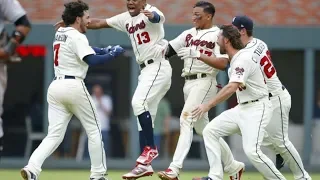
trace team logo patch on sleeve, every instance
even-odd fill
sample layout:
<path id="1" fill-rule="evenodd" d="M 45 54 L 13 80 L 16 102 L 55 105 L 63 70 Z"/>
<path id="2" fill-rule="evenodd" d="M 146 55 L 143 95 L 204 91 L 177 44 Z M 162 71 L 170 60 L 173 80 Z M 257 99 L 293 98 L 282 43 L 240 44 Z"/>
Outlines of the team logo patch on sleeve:
<path id="1" fill-rule="evenodd" d="M 235 70 L 237 75 L 243 75 L 244 71 L 244 69 L 239 67 L 236 67 Z"/>

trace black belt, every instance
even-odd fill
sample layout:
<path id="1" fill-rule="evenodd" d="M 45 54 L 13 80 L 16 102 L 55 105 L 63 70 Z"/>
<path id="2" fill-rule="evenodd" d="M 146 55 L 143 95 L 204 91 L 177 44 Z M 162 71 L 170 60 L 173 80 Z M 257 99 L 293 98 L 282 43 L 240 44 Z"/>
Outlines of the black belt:
<path id="1" fill-rule="evenodd" d="M 204 74 L 202 73 L 199 78 L 197 74 L 189 75 L 185 76 L 185 80 L 192 80 L 200 78 L 204 78 L 207 77 L 207 74 Z"/>
<path id="2" fill-rule="evenodd" d="M 142 69 L 146 67 L 146 63 L 148 65 L 154 63 L 154 60 L 152 59 L 148 60 L 146 61 L 148 62 L 140 64 L 140 69 Z"/>
<path id="3" fill-rule="evenodd" d="M 273 97 L 274 95 L 271 93 L 269 93 L 269 97 Z M 285 90 L 286 89 L 282 84 L 282 90 Z"/>
<path id="4" fill-rule="evenodd" d="M 258 98 L 257 100 L 245 101 L 247 102 L 239 103 L 243 105 L 250 103 L 257 102 L 260 100 Z"/>
<path id="5" fill-rule="evenodd" d="M 61 79 L 75 79 L 75 76 L 71 76 L 65 75 L 64 78 Z M 58 77 L 54 77 L 54 80 L 58 79 L 56 78 Z"/>

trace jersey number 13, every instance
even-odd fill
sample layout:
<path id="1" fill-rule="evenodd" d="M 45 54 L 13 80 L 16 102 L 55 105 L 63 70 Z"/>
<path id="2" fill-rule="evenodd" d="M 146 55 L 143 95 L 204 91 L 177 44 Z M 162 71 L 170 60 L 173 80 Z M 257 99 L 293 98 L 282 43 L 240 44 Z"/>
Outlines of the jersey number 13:
<path id="1" fill-rule="evenodd" d="M 148 32 L 141 32 L 143 33 L 139 33 L 135 36 L 137 36 L 138 44 L 141 45 L 141 44 L 150 42 L 150 40 L 151 40 Z"/>

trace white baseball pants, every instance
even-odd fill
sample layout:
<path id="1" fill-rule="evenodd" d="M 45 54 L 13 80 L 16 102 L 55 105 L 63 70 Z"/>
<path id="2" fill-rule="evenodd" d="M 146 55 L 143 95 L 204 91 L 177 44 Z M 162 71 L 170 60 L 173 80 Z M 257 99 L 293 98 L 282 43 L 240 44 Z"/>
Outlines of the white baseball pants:
<path id="1" fill-rule="evenodd" d="M 283 90 L 279 95 L 271 97 L 270 99 L 272 103 L 273 113 L 270 122 L 266 128 L 267 133 L 268 133 L 264 140 L 263 145 L 266 145 L 273 149 L 283 157 L 285 161 L 288 165 L 294 176 L 295 180 L 311 180 L 311 178 L 305 170 L 300 156 L 294 146 L 289 139 L 288 134 L 289 118 L 289 114 L 291 107 L 291 96 L 287 90 Z"/>
<path id="2" fill-rule="evenodd" d="M 172 69 L 170 64 L 168 60 L 162 59 L 146 66 L 146 67 L 141 70 L 141 74 L 139 76 L 138 85 L 133 96 L 132 101 L 132 106 L 135 117 L 147 111 L 149 111 L 151 115 L 153 123 L 154 124 L 159 102 L 165 95 L 170 88 L 171 84 Z M 137 118 L 138 130 L 141 131 L 142 129 L 139 120 Z"/>
<path id="3" fill-rule="evenodd" d="M 276 168 L 272 161 L 261 151 L 260 147 L 264 137 L 265 129 L 271 118 L 272 109 L 271 104 L 267 97 L 256 102 L 243 105 L 239 105 L 222 113 L 222 114 L 212 120 L 204 129 L 203 134 L 205 145 L 210 167 L 209 176 L 210 177 L 215 180 L 223 180 L 223 171 L 221 161 L 221 150 L 219 142 L 219 139 L 224 136 L 228 136 L 240 132 L 242 134 L 243 148 L 245 153 L 251 162 L 264 177 L 266 180 L 285 180 L 285 178 Z"/>
<path id="4" fill-rule="evenodd" d="M 218 90 L 216 81 L 215 77 L 209 76 L 209 77 L 192 80 L 186 80 L 185 84 L 183 89 L 185 102 L 180 118 L 180 134 L 179 138 L 173 158 L 173 160 L 169 167 L 169 168 L 178 173 L 183 166 L 183 163 L 190 149 L 192 143 L 193 133 L 193 127 L 197 133 L 202 136 L 202 132 L 203 130 L 209 122 L 208 113 L 204 114 L 202 118 L 196 120 L 192 118 L 192 111 L 197 105 L 208 102 L 211 99 L 216 95 Z M 242 167 L 240 162 L 235 161 L 230 149 L 228 145 L 223 138 L 219 138 L 219 145 L 221 149 L 222 160 L 225 166 L 225 171 L 231 175 L 237 173 Z"/>
<path id="5" fill-rule="evenodd" d="M 32 154 L 26 168 L 38 176 L 41 171 L 41 167 L 45 159 L 53 153 L 63 140 L 68 124 L 73 114 L 80 120 L 88 136 L 88 144 L 91 163 L 91 178 L 97 178 L 103 177 L 107 170 L 106 161 L 106 157 L 102 140 L 100 125 L 100 123 L 96 118 L 96 108 L 89 93 L 88 92 L 83 81 L 76 79 L 61 79 L 59 80 L 55 80 L 49 85 L 47 96 L 47 100 L 49 104 L 48 115 L 49 126 L 47 135 L 37 149 Z"/>

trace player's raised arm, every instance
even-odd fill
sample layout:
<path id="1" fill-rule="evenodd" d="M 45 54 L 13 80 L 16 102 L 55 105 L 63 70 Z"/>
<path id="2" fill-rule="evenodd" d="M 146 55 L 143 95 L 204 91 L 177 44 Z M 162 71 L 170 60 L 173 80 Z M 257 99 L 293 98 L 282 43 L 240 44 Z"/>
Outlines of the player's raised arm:
<path id="1" fill-rule="evenodd" d="M 0 48 L 0 58 L 5 58 L 9 56 L 14 54 L 15 52 L 16 47 L 23 42 L 25 38 L 28 34 L 31 29 L 31 24 L 27 16 L 25 11 L 18 1 L 16 0 L 2 0 L 0 5 L 0 9 L 1 11 L 4 15 L 6 19 L 15 24 L 16 27 L 6 45 L 2 48 Z"/>
<path id="2" fill-rule="evenodd" d="M 91 21 L 89 25 L 88 24 L 88 29 L 98 29 L 107 28 L 111 28 L 111 26 L 109 26 L 106 20 L 106 19 L 91 18 Z"/>

